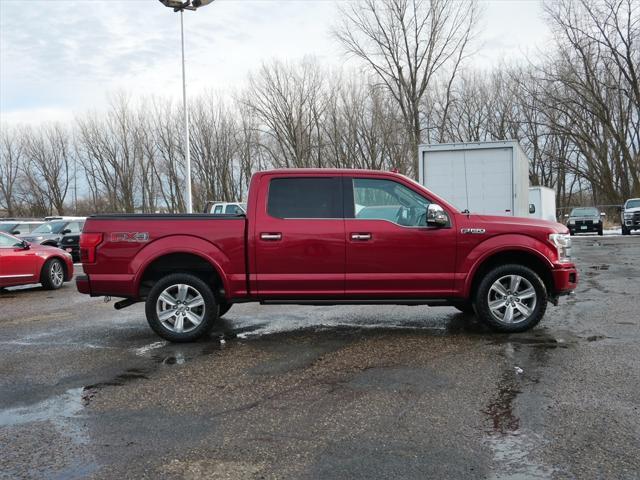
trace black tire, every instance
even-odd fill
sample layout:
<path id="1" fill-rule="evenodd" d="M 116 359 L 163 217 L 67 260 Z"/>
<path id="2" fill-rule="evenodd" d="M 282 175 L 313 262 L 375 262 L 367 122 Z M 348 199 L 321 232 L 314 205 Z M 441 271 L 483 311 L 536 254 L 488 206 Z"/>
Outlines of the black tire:
<path id="1" fill-rule="evenodd" d="M 464 302 L 457 303 L 453 305 L 454 307 L 462 313 L 469 315 L 476 315 L 475 309 L 474 308 L 472 302 L 468 301 L 464 301 Z"/>
<path id="2" fill-rule="evenodd" d="M 548 296 L 544 283 L 534 271 L 524 266 L 515 264 L 508 264 L 496 268 L 488 272 L 480 282 L 476 294 L 475 307 L 479 318 L 493 329 L 502 332 L 522 332 L 532 328 L 538 324 L 546 312 Z M 532 310 L 528 317 L 513 323 L 503 321 L 493 314 L 489 306 L 489 296 L 494 294 L 490 291 L 495 283 L 507 276 L 518 276 L 527 281 L 535 293 L 535 304 L 526 305 L 515 294 L 510 302 L 518 302 L 521 306 L 511 303 L 512 307 L 505 306 L 505 318 L 507 308 L 510 308 L 514 315 L 524 315 L 519 308 L 532 306 Z"/>
<path id="3" fill-rule="evenodd" d="M 623 224 L 622 226 L 622 235 L 630 235 L 630 229 L 626 228 Z"/>
<path id="4" fill-rule="evenodd" d="M 231 309 L 232 306 L 233 305 L 225 302 L 220 302 L 218 306 L 219 306 L 219 308 L 218 317 L 222 317 L 224 315 Z"/>
<path id="5" fill-rule="evenodd" d="M 597 232 L 599 236 L 603 236 L 603 228 L 602 226 L 598 228 L 598 232 Z"/>
<path id="6" fill-rule="evenodd" d="M 177 343 L 192 342 L 207 335 L 215 323 L 218 317 L 218 309 L 215 297 L 210 287 L 201 279 L 191 274 L 185 273 L 176 273 L 167 276 L 155 283 L 151 289 L 145 303 L 145 310 L 147 321 L 156 334 L 169 341 Z M 186 331 L 175 331 L 170 328 L 172 319 L 175 325 L 178 320 L 175 314 L 166 320 L 167 326 L 158 318 L 158 311 L 161 307 L 158 303 L 160 296 L 166 290 L 179 287 L 177 285 L 185 285 L 189 287 L 191 293 L 195 292 L 201 296 L 203 301 L 202 307 L 192 307 L 191 313 L 198 311 L 197 315 L 202 315 L 200 323 L 196 325 L 187 318 L 186 323 L 184 315 L 190 315 L 186 312 L 182 314 L 181 326 L 187 324 L 192 327 Z M 165 312 L 170 313 L 169 308 Z"/>
<path id="7" fill-rule="evenodd" d="M 64 282 L 65 273 L 65 269 L 62 261 L 56 258 L 52 258 L 43 265 L 40 276 L 40 282 L 45 290 L 55 290 L 61 288 Z"/>
<path id="8" fill-rule="evenodd" d="M 570 230 L 570 236 L 574 236 L 575 234 L 576 233 L 572 230 Z"/>

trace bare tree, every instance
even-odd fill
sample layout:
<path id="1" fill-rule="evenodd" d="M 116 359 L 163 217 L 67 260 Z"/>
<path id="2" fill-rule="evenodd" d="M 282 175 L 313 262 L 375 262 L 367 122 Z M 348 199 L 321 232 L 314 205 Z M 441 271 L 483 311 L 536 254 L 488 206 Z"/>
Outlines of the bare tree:
<path id="1" fill-rule="evenodd" d="M 640 63 L 640 4 L 631 0 L 607 0 L 600 2 L 589 0 L 560 0 L 546 3 L 545 8 L 554 30 L 557 52 L 555 58 L 543 67 L 542 74 L 549 85 L 548 109 L 557 113 L 554 117 L 565 121 L 555 122 L 552 126 L 559 134 L 570 138 L 583 157 L 583 161 L 576 165 L 577 172 L 588 180 L 595 196 L 602 195 L 601 202 L 619 202 L 626 196 L 640 194 L 640 101 L 638 78 L 638 70 Z"/>
<path id="2" fill-rule="evenodd" d="M 465 55 L 472 36 L 472 28 L 477 16 L 477 7 L 474 1 L 432 0 L 363 0 L 342 11 L 344 21 L 335 31 L 335 35 L 347 53 L 361 59 L 389 91 L 399 106 L 414 153 L 422 139 L 421 102 L 428 88 L 432 86 L 439 75 L 446 76 L 452 82 Z M 417 154 L 415 158 L 411 174 L 417 174 Z"/>
<path id="3" fill-rule="evenodd" d="M 4 124 L 0 126 L 0 200 L 6 211 L 9 216 L 13 216 L 17 213 L 16 196 L 16 190 L 18 177 L 23 156 L 23 145 L 17 129 Z"/>
<path id="4" fill-rule="evenodd" d="M 324 80 L 323 73 L 315 61 L 311 59 L 306 59 L 295 65 L 278 62 L 263 65 L 256 75 L 250 76 L 250 85 L 241 101 L 256 118 L 258 127 L 261 133 L 260 145 L 272 165 L 282 167 L 297 167 L 322 166 L 323 160 L 320 155 L 318 132 L 320 119 L 324 106 Z"/>
<path id="5" fill-rule="evenodd" d="M 31 191 L 35 194 L 39 191 L 39 195 L 45 199 L 48 205 L 47 212 L 63 215 L 65 211 L 65 201 L 69 190 L 72 159 L 72 150 L 69 133 L 63 125 L 55 123 L 40 126 L 36 129 L 32 128 L 27 130 L 25 134 L 24 149 L 26 160 L 23 164 L 23 172 L 29 183 Z"/>

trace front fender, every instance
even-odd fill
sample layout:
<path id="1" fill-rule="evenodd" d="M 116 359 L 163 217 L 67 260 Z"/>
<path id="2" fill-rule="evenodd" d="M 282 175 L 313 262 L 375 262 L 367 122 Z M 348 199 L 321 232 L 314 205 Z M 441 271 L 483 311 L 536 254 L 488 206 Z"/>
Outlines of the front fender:
<path id="1" fill-rule="evenodd" d="M 468 255 L 462 260 L 458 271 L 463 272 L 468 272 L 466 276 L 461 280 L 462 285 L 457 286 L 462 292 L 465 299 L 469 296 L 473 280 L 476 273 L 485 261 L 497 254 L 508 252 L 520 252 L 530 254 L 536 257 L 551 269 L 553 269 L 553 263 L 551 259 L 555 257 L 556 253 L 551 246 L 546 244 L 535 238 L 526 235 L 518 234 L 505 234 L 492 237 L 474 247 Z"/>
<path id="2" fill-rule="evenodd" d="M 131 270 L 135 272 L 134 281 L 136 295 L 139 292 L 141 280 L 146 270 L 150 264 L 159 258 L 166 255 L 182 253 L 196 255 L 209 263 L 217 272 L 222 282 L 226 292 L 230 292 L 229 280 L 226 272 L 231 271 L 230 259 L 224 254 L 222 250 L 212 243 L 195 236 L 185 235 L 172 235 L 152 242 L 139 251 L 131 262 Z M 176 245 L 180 245 L 179 249 Z"/>

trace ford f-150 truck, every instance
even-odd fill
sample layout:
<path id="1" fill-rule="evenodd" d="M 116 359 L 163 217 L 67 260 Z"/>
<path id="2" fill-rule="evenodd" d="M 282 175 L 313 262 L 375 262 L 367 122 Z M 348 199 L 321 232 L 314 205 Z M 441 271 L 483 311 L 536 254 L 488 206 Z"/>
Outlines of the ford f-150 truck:
<path id="1" fill-rule="evenodd" d="M 115 304 L 117 309 L 144 300 L 149 324 L 159 336 L 174 342 L 192 341 L 206 334 L 220 316 L 224 315 L 234 303 L 249 302 L 323 305 L 358 304 L 448 305 L 476 315 L 497 331 L 516 332 L 530 329 L 541 320 L 550 301 L 557 304 L 557 298 L 576 289 L 577 271 L 571 260 L 571 240 L 566 227 L 558 223 L 524 218 L 475 215 L 460 212 L 411 179 L 395 173 L 363 170 L 294 169 L 257 172 L 251 180 L 246 215 L 96 215 L 87 219 L 79 244 L 84 273 L 76 279 L 80 293 L 124 298 Z"/>

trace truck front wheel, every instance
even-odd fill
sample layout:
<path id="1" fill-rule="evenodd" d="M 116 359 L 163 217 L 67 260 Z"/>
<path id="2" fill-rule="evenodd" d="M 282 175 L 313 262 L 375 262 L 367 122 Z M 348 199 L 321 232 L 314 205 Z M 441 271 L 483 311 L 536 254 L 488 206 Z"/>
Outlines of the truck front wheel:
<path id="1" fill-rule="evenodd" d="M 522 332 L 530 329 L 539 323 L 545 313 L 547 305 L 547 292 L 544 283 L 534 271 L 524 266 L 512 264 L 498 267 L 488 272 L 481 281 L 476 293 L 475 305 L 479 318 L 495 330 L 506 332 Z"/>
<path id="2" fill-rule="evenodd" d="M 153 285 L 146 300 L 145 309 L 147 320 L 151 328 L 161 337 L 172 342 L 190 342 L 207 335 L 218 317 L 218 309 L 213 293 L 207 284 L 199 278 L 193 275 L 185 273 L 177 273 L 166 276 Z"/>

